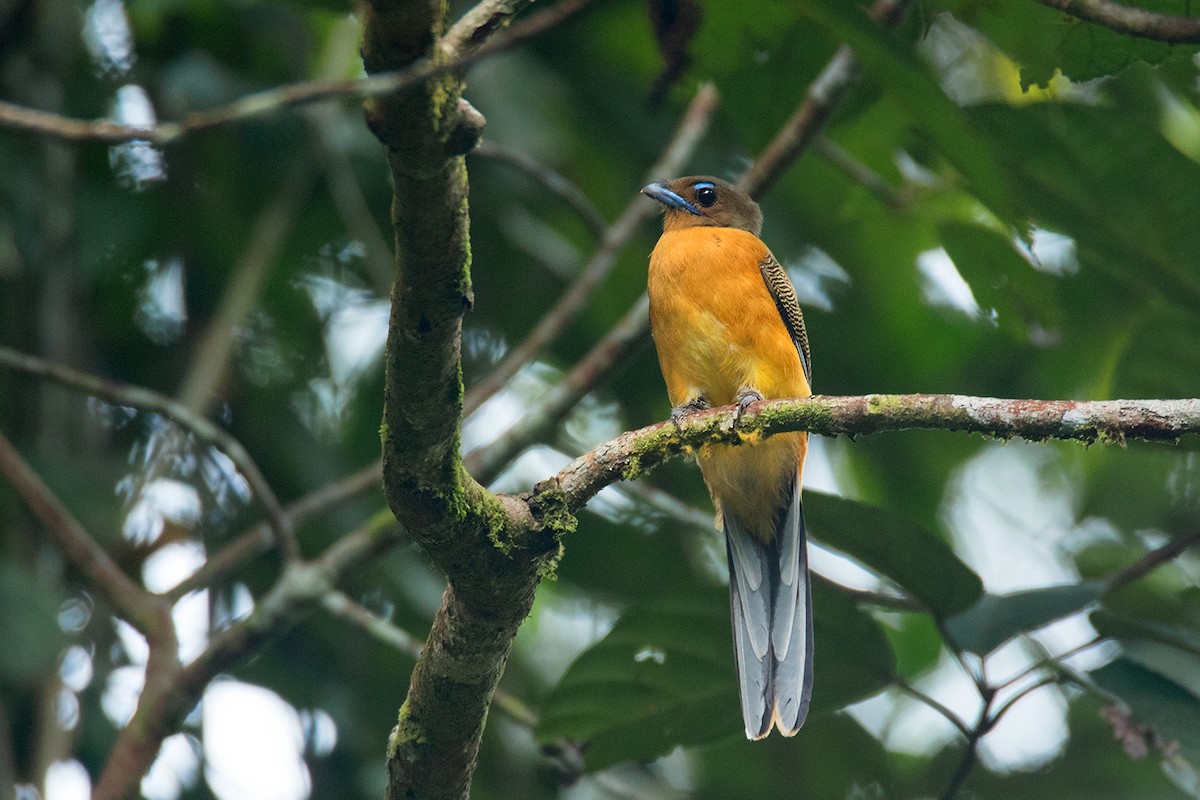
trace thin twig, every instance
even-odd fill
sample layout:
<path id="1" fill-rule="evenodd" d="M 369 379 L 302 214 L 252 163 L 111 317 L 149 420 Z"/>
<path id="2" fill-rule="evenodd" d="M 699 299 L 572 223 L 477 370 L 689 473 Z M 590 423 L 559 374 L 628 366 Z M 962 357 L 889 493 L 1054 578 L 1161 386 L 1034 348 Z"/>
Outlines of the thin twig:
<path id="1" fill-rule="evenodd" d="M 530 178 L 565 202 L 580 218 L 594 237 L 598 240 L 602 240 L 608 228 L 608 223 L 586 193 L 560 173 L 550 168 L 523 152 L 485 138 L 470 154 L 492 160 L 508 165 Z"/>
<path id="2" fill-rule="evenodd" d="M 856 158 L 837 143 L 822 134 L 815 138 L 812 144 L 814 151 L 823 157 L 832 165 L 876 196 L 888 208 L 899 209 L 904 206 L 903 193 L 894 188 L 883 176 Z"/>
<path id="3" fill-rule="evenodd" d="M 255 224 L 249 241 L 226 286 L 216 312 L 208 324 L 190 361 L 177 397 L 181 404 L 194 412 L 203 413 L 208 409 L 226 376 L 243 322 L 255 305 L 265 280 L 276 263 L 297 215 L 307 198 L 313 177 L 312 161 L 306 157 L 294 163 L 275 196 L 262 210 Z"/>
<path id="4" fill-rule="evenodd" d="M 207 559 L 197 571 L 163 595 L 174 602 L 188 593 L 205 587 L 218 585 L 257 556 L 270 552 L 274 545 L 275 538 L 268 524 L 258 524 L 239 534 Z M 324 510 L 368 489 L 379 489 L 382 477 L 381 462 L 377 460 L 371 464 L 338 480 L 324 485 L 284 507 L 283 512 L 294 528 Z"/>
<path id="5" fill-rule="evenodd" d="M 985 727 L 989 732 L 1015 704 L 1033 692 L 1046 686 L 1058 684 L 1059 680 L 1056 676 L 1045 676 L 1021 690 L 995 710 L 989 717 Z"/>
<path id="6" fill-rule="evenodd" d="M 194 412 L 183 404 L 147 388 L 119 383 L 53 363 L 0 346 L 0 364 L 35 376 L 48 379 L 115 404 L 159 414 L 186 429 L 202 441 L 223 451 L 240 471 L 264 509 L 276 539 L 276 545 L 286 557 L 296 557 L 299 551 L 290 522 L 269 484 L 248 452 L 238 440 L 203 416 Z"/>
<path id="7" fill-rule="evenodd" d="M 149 638 L 152 633 L 164 624 L 170 625 L 169 606 L 133 581 L 116 563 L 22 457 L 11 441 L 0 432 L 0 472 L 14 489 L 31 512 L 54 539 L 72 565 L 87 578 L 89 587 L 104 597 L 120 616 Z"/>
<path id="8" fill-rule="evenodd" d="M 547 390 L 538 404 L 530 409 L 515 423 L 495 440 L 469 453 L 463 460 L 468 471 L 485 485 L 495 479 L 503 468 L 532 443 L 546 438 L 582 399 L 616 368 L 637 347 L 644 343 L 649 301 L 644 295 L 610 331 L 564 378 Z"/>
<path id="9" fill-rule="evenodd" d="M 229 124 L 244 122 L 276 113 L 285 108 L 346 97 L 372 97 L 391 94 L 442 74 L 462 69 L 540 34 L 584 9 L 593 0 L 564 0 L 515 23 L 504 32 L 493 37 L 478 47 L 466 49 L 445 60 L 421 59 L 407 68 L 356 79 L 333 79 L 309 81 L 273 88 L 206 111 L 191 112 L 178 122 L 169 122 L 147 127 L 130 126 L 105 120 L 80 120 L 0 101 L 0 128 L 8 128 L 62 140 L 110 143 L 145 141 L 161 146 L 174 144 L 187 135 Z"/>
<path id="10" fill-rule="evenodd" d="M 1110 593 L 1144 576 L 1159 566 L 1174 559 L 1191 547 L 1200 543 L 1200 527 L 1190 533 L 1179 536 L 1147 554 L 1140 559 L 1110 576 L 1107 580 L 1106 592 Z"/>
<path id="11" fill-rule="evenodd" d="M 470 414 L 506 385 L 521 368 L 530 363 L 573 322 L 614 266 L 618 255 L 642 222 L 657 213 L 653 205 L 639 194 L 635 195 L 618 219 L 606 231 L 598 248 L 571 286 L 521 343 L 508 352 L 486 377 L 467 394 L 464 405 L 464 414 Z M 683 116 L 674 136 L 648 174 L 650 179 L 673 175 L 680 170 L 693 151 L 706 130 L 717 103 L 717 91 L 711 84 L 704 84 L 697 92 Z"/>
<path id="12" fill-rule="evenodd" d="M 968 725 L 943 704 L 898 677 L 893 683 L 898 689 L 924 704 L 947 720 L 966 740 L 970 740 L 972 732 Z"/>
<path id="13" fill-rule="evenodd" d="M 321 605 L 328 612 L 351 623 L 382 643 L 414 659 L 419 658 L 423 646 L 421 641 L 390 621 L 371 612 L 341 591 L 336 590 L 327 593 L 321 599 Z"/>
<path id="14" fill-rule="evenodd" d="M 802 103 L 738 181 L 739 186 L 752 196 L 758 198 L 765 194 L 825 125 L 835 108 L 853 84 L 857 76 L 857 63 L 849 45 L 841 45 L 810 86 Z M 871 16 L 880 23 L 890 27 L 898 22 L 910 0 L 876 0 L 870 11 Z"/>
<path id="15" fill-rule="evenodd" d="M 1073 16 L 1123 34 L 1174 44 L 1200 44 L 1200 18 L 1170 15 L 1153 12 L 1143 8 L 1129 6 L 1109 0 L 1037 0 L 1043 5 L 1063 11 Z"/>

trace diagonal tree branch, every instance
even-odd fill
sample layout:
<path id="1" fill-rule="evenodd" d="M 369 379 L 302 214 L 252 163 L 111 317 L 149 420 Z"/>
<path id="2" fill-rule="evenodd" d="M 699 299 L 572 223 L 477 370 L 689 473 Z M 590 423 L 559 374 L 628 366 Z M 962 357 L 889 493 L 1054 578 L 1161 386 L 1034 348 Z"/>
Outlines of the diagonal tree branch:
<path id="1" fill-rule="evenodd" d="M 13 444 L 0 432 L 0 473 L 16 491 L 30 511 L 42 523 L 71 563 L 88 581 L 88 585 L 110 603 L 118 615 L 125 619 L 148 638 L 165 626 L 170 628 L 169 606 L 132 580 L 115 562 L 21 456 Z"/>
<path id="2" fill-rule="evenodd" d="M 1037 0 L 1043 5 L 1060 10 L 1080 19 L 1099 25 L 1119 33 L 1174 44 L 1200 44 L 1200 18 L 1163 14 L 1109 0 Z"/>
<path id="3" fill-rule="evenodd" d="M 298 551 L 291 522 L 266 479 L 240 441 L 204 417 L 177 401 L 146 388 L 118 383 L 14 351 L 6 347 L 0 347 L 0 365 L 53 381 L 100 398 L 111 403 L 132 407 L 159 414 L 186 429 L 202 441 L 216 447 L 226 454 L 242 474 L 264 508 L 278 547 L 285 556 L 294 557 Z"/>

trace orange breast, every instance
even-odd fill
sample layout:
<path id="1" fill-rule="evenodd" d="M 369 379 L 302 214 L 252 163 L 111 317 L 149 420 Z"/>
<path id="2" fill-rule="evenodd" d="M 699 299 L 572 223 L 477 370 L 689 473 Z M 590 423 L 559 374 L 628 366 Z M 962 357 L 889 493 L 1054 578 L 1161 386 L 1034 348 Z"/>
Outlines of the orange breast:
<path id="1" fill-rule="evenodd" d="M 795 346 L 762 277 L 759 264 L 770 252 L 754 234 L 731 228 L 691 227 L 664 232 L 651 256 L 648 281 L 652 330 L 670 400 L 674 406 L 704 396 L 715 406 L 732 404 L 742 388 L 753 388 L 768 399 L 811 395 Z M 802 463 L 807 443 L 805 434 L 784 434 L 758 444 L 735 447 L 712 447 L 700 455 L 699 463 L 719 511 L 739 516 L 763 539 L 771 538 L 782 493 Z"/>

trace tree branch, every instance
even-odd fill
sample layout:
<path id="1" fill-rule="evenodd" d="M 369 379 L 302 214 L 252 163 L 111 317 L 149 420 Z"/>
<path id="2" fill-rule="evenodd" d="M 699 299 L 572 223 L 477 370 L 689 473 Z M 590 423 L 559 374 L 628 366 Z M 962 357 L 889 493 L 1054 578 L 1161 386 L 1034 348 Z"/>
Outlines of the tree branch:
<path id="1" fill-rule="evenodd" d="M 112 559 L 22 457 L 13 444 L 0 432 L 0 472 L 14 489 L 28 508 L 54 539 L 71 564 L 87 579 L 89 587 L 105 598 L 112 606 L 116 613 L 149 638 L 156 631 L 171 624 L 169 606 L 133 581 Z"/>
<path id="2" fill-rule="evenodd" d="M 557 196 L 574 210 L 596 240 L 602 240 L 608 228 L 606 220 L 587 195 L 577 186 L 561 174 L 547 167 L 523 152 L 485 138 L 471 154 L 506 164 L 530 178 Z"/>
<path id="3" fill-rule="evenodd" d="M 1192 532 L 1176 537 L 1160 547 L 1148 553 L 1140 559 L 1107 578 L 1107 592 L 1112 592 L 1141 578 L 1159 566 L 1174 559 L 1191 547 L 1200 543 L 1200 527 Z"/>
<path id="4" fill-rule="evenodd" d="M 1111 0 L 1038 0 L 1041 4 L 1067 13 L 1073 16 L 1123 34 L 1174 44 L 1200 44 L 1200 18 L 1161 14 L 1142 8 L 1128 6 Z"/>
<path id="5" fill-rule="evenodd" d="M 670 458 L 713 444 L 738 444 L 783 432 L 802 430 L 828 436 L 843 434 L 854 436 L 878 432 L 917 429 L 957 430 L 1006 439 L 1019 438 L 1035 441 L 1054 439 L 1125 444 L 1126 440 L 1173 441 L 1183 435 L 1200 433 L 1200 399 L 1162 400 L 1068 401 L 1015 400 L 949 395 L 871 395 L 852 397 L 817 397 L 754 403 L 750 406 L 736 431 L 731 427 L 736 410 L 733 406 L 688 415 L 679 426 L 661 422 L 598 445 L 539 486 L 561 490 L 569 510 L 578 510 L 603 487 L 619 480 L 634 480 Z"/>
<path id="6" fill-rule="evenodd" d="M 297 557 L 298 548 L 290 522 L 272 489 L 248 452 L 238 440 L 203 416 L 194 412 L 183 404 L 149 389 L 111 381 L 56 364 L 0 346 L 0 364 L 38 377 L 45 378 L 113 403 L 159 414 L 186 429 L 202 441 L 223 451 L 239 470 L 264 508 L 280 551 L 288 558 Z"/>
<path id="7" fill-rule="evenodd" d="M 593 0 L 563 0 L 555 5 L 519 21 L 478 47 L 465 49 L 444 60 L 420 59 L 401 69 L 381 71 L 366 78 L 310 81 L 283 86 L 250 95 L 228 104 L 204 111 L 192 112 L 178 122 L 169 122 L 147 127 L 130 126 L 106 120 L 81 120 L 0 101 L 0 127 L 35 134 L 45 138 L 73 141 L 90 141 L 110 144 L 143 140 L 161 146 L 174 144 L 189 134 L 231 124 L 240 123 L 277 113 L 285 108 L 347 97 L 365 98 L 386 96 L 417 85 L 425 81 L 468 66 L 538 35 L 585 8 Z"/>

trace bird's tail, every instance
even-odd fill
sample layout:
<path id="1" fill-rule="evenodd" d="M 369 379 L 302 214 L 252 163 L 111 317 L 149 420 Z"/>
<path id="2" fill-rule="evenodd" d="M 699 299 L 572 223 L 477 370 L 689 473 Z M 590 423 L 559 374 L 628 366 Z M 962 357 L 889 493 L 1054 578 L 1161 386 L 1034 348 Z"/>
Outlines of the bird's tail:
<path id="1" fill-rule="evenodd" d="M 794 735 L 804 723 L 810 704 L 813 656 L 812 615 L 805 529 L 803 520 L 799 480 L 797 476 L 776 519 L 776 534 L 767 544 L 758 539 L 737 517 L 725 512 L 724 521 L 730 577 L 732 626 L 743 716 L 748 739 L 762 739 L 775 725 L 785 737 Z"/>

